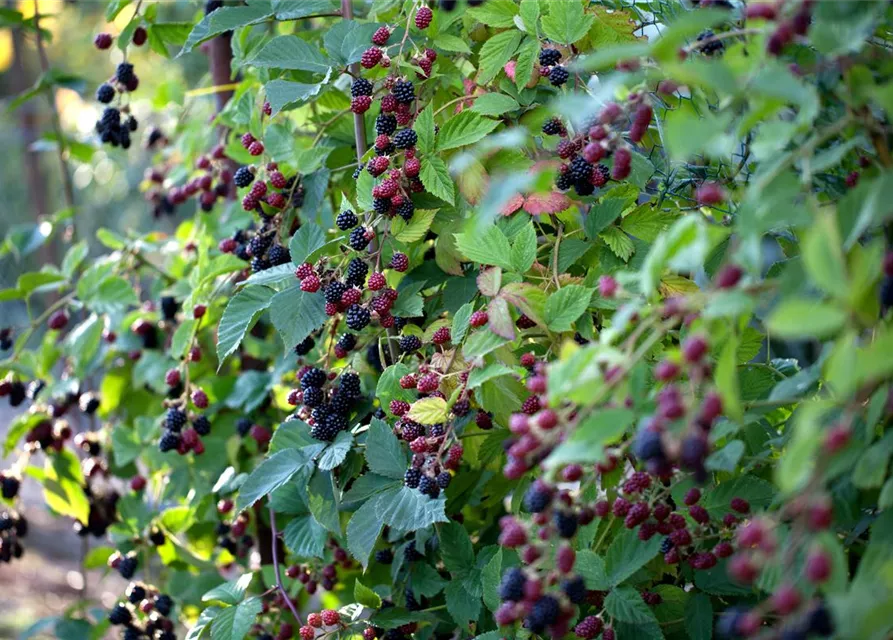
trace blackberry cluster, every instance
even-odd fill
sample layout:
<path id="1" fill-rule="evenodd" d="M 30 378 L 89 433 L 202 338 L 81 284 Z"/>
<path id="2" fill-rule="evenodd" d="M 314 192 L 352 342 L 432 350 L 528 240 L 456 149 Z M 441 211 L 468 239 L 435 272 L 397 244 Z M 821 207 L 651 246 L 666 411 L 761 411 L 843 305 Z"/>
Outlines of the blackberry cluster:
<path id="1" fill-rule="evenodd" d="M 272 266 L 283 265 L 291 262 L 290 251 L 284 245 L 276 244 L 269 249 L 267 258 Z"/>
<path id="2" fill-rule="evenodd" d="M 565 130 L 564 126 L 558 118 L 552 118 L 543 123 L 542 130 L 545 135 L 561 135 Z"/>
<path id="3" fill-rule="evenodd" d="M 308 354 L 313 348 L 315 345 L 314 337 L 309 336 L 300 343 L 294 347 L 295 354 L 299 356 L 304 356 Z"/>
<path id="4" fill-rule="evenodd" d="M 23 556 L 24 550 L 21 539 L 27 536 L 28 530 L 28 523 L 26 519 L 15 511 L 5 511 L 0 514 L 0 562 L 8 563 Z"/>
<path id="5" fill-rule="evenodd" d="M 174 631 L 175 621 L 170 618 L 174 608 L 173 599 L 168 595 L 160 592 L 154 587 L 141 583 L 130 583 L 124 594 L 124 598 L 112 607 L 108 614 L 108 620 L 112 626 L 124 626 L 123 639 L 130 640 L 153 639 L 158 640 L 177 640 Z"/>
<path id="6" fill-rule="evenodd" d="M 523 600 L 524 596 L 524 586 L 526 582 L 526 577 L 522 569 L 515 567 L 506 569 L 503 575 L 499 587 L 499 596 L 502 601 L 519 602 Z"/>
<path id="7" fill-rule="evenodd" d="M 548 595 L 543 595 L 534 604 L 529 614 L 525 619 L 525 626 L 535 633 L 542 633 L 549 626 L 556 622 L 560 611 L 560 603 L 554 596 Z"/>
<path id="8" fill-rule="evenodd" d="M 120 110 L 114 107 L 108 107 L 104 110 L 100 119 L 96 123 L 95 128 L 100 137 L 102 143 L 109 144 L 114 147 L 120 146 L 127 150 L 131 145 L 131 138 L 130 134 L 137 129 L 138 125 L 136 120 L 133 116 L 129 116 L 122 122 L 122 114 Z"/>
<path id="9" fill-rule="evenodd" d="M 414 203 L 410 200 L 406 199 L 401 204 L 396 207 L 396 213 L 403 219 L 408 222 L 410 220 L 411 220 L 414 214 L 415 207 Z"/>
<path id="10" fill-rule="evenodd" d="M 398 80 L 395 84 L 391 92 L 394 96 L 398 103 L 405 104 L 411 104 L 415 99 L 415 89 L 413 84 L 411 81 L 403 80 Z"/>
<path id="11" fill-rule="evenodd" d="M 340 379 L 340 384 L 326 404 L 325 393 L 322 389 L 327 377 L 323 371 L 318 369 L 310 369 L 301 378 L 301 383 L 304 390 L 304 403 L 310 413 L 313 424 L 310 435 L 319 440 L 332 442 L 338 433 L 349 428 L 349 416 L 355 404 L 362 397 L 359 375 L 350 372 L 343 374 Z M 311 406 L 307 403 L 308 399 L 317 406 Z"/>
<path id="12" fill-rule="evenodd" d="M 355 227 L 358 223 L 358 219 L 355 213 L 352 210 L 348 209 L 340 212 L 336 219 L 336 224 L 339 229 L 343 231 L 346 231 Z"/>

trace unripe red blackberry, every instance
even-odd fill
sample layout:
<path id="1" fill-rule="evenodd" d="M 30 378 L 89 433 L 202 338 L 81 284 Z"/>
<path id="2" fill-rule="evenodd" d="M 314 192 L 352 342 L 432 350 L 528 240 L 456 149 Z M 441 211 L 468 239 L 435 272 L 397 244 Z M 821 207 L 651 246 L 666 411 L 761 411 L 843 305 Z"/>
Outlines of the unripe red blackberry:
<path id="1" fill-rule="evenodd" d="M 418 10 L 415 17 L 415 24 L 418 29 L 423 30 L 429 26 L 433 18 L 433 13 L 431 9 L 426 6 L 421 6 Z"/>
<path id="2" fill-rule="evenodd" d="M 801 595 L 795 586 L 791 584 L 784 584 L 779 587 L 771 597 L 770 601 L 775 612 L 782 616 L 788 615 L 798 609 L 802 601 Z"/>
<path id="3" fill-rule="evenodd" d="M 383 57 L 383 53 L 381 49 L 377 47 L 371 47 L 362 54 L 360 62 L 362 67 L 367 69 L 371 69 L 375 67 Z"/>
<path id="4" fill-rule="evenodd" d="M 436 373 L 429 373 L 419 378 L 417 382 L 417 390 L 421 393 L 432 393 L 438 389 L 440 382 Z"/>
<path id="5" fill-rule="evenodd" d="M 734 497 L 730 502 L 730 507 L 732 510 L 742 514 L 747 514 L 750 510 L 750 506 L 747 500 L 739 497 Z"/>
<path id="6" fill-rule="evenodd" d="M 602 619 L 592 615 L 587 617 L 577 624 L 574 629 L 574 633 L 579 637 L 587 640 L 595 638 L 602 632 L 603 626 Z"/>
<path id="7" fill-rule="evenodd" d="M 255 141 L 248 147 L 248 151 L 250 155 L 255 156 L 260 156 L 264 151 L 264 145 L 259 141 Z"/>
<path id="8" fill-rule="evenodd" d="M 734 547 L 728 542 L 723 541 L 715 545 L 713 552 L 717 557 L 722 558 L 726 558 L 731 556 L 734 552 Z"/>
<path id="9" fill-rule="evenodd" d="M 315 631 L 313 627 L 308 624 L 299 628 L 299 634 L 302 640 L 313 640 L 315 636 Z M 309 624 L 309 616 L 308 618 L 308 622 Z M 310 615 L 315 615 L 314 613 Z"/>
<path id="10" fill-rule="evenodd" d="M 132 37 L 132 43 L 136 46 L 142 46 L 146 41 L 148 36 L 147 31 L 144 27 L 140 26 L 134 30 Z"/>
<path id="11" fill-rule="evenodd" d="M 409 264 L 409 260 L 407 255 L 403 253 L 397 252 L 393 254 L 390 263 L 389 267 L 398 272 L 405 272 L 408 268 Z"/>
<path id="12" fill-rule="evenodd" d="M 241 145 L 247 150 L 257 139 L 249 132 L 247 132 L 241 136 L 240 141 Z"/>
<path id="13" fill-rule="evenodd" d="M 521 410 L 522 412 L 528 415 L 532 415 L 538 412 L 541 406 L 540 401 L 538 397 L 533 395 L 525 399 L 526 400 L 522 403 Z"/>
<path id="14" fill-rule="evenodd" d="M 351 98 L 350 109 L 353 113 L 360 114 L 365 113 L 371 107 L 372 101 L 371 96 L 365 95 L 362 95 Z"/>
<path id="15" fill-rule="evenodd" d="M 262 106 L 262 111 L 264 115 L 271 116 L 272 114 L 272 107 L 270 103 L 271 102 L 265 101 Z"/>
<path id="16" fill-rule="evenodd" d="M 136 475 L 131 478 L 130 483 L 130 487 L 133 491 L 138 492 L 143 490 L 147 484 L 146 478 L 141 475 Z"/>
<path id="17" fill-rule="evenodd" d="M 696 199 L 699 204 L 706 206 L 714 206 L 719 204 L 726 200 L 727 196 L 721 185 L 711 182 L 706 182 L 699 187 L 696 192 Z"/>
<path id="18" fill-rule="evenodd" d="M 196 389 L 191 393 L 191 398 L 194 405 L 198 408 L 202 409 L 207 408 L 209 404 L 209 400 L 207 394 L 201 389 Z"/>
<path id="19" fill-rule="evenodd" d="M 689 363 L 695 363 L 700 362 L 707 352 L 709 347 L 707 340 L 702 335 L 689 336 L 683 343 L 682 348 L 682 354 L 685 361 Z"/>
<path id="20" fill-rule="evenodd" d="M 108 49 L 112 46 L 113 42 L 113 38 L 110 34 L 106 33 L 98 33 L 94 38 L 93 42 L 95 47 L 100 50 L 104 50 Z"/>
<path id="21" fill-rule="evenodd" d="M 737 285 L 743 276 L 743 270 L 738 265 L 732 264 L 726 264 L 716 276 L 715 279 L 716 286 L 721 289 L 731 288 Z"/>
<path id="22" fill-rule="evenodd" d="M 390 37 L 391 33 L 390 29 L 386 26 L 383 26 L 375 31 L 371 39 L 372 43 L 379 46 L 383 46 L 387 44 L 387 42 Z"/>
<path id="23" fill-rule="evenodd" d="M 605 275 L 600 277 L 598 282 L 599 294 L 605 298 L 612 298 L 617 293 L 619 286 L 617 282 L 613 277 Z"/>
<path id="24" fill-rule="evenodd" d="M 656 380 L 665 382 L 676 378 L 680 372 L 680 368 L 678 364 L 668 360 L 664 360 L 657 364 L 654 369 L 654 376 Z"/>
<path id="25" fill-rule="evenodd" d="M 612 180 L 622 180 L 628 177 L 631 171 L 631 166 L 632 156 L 630 151 L 625 147 L 619 147 L 614 154 L 614 164 L 611 173 Z"/>
<path id="26" fill-rule="evenodd" d="M 834 425 L 827 431 L 823 444 L 824 449 L 827 453 L 832 455 L 840 451 L 848 445 L 852 434 L 851 427 L 845 423 L 839 423 Z"/>
<path id="27" fill-rule="evenodd" d="M 731 578 L 739 583 L 747 585 L 752 584 L 759 574 L 759 569 L 748 554 L 741 553 L 734 556 L 729 560 L 728 567 L 728 572 Z"/>
<path id="28" fill-rule="evenodd" d="M 432 342 L 437 345 L 441 345 L 450 341 L 451 337 L 450 331 L 449 327 L 441 327 L 433 334 L 432 338 Z"/>
<path id="29" fill-rule="evenodd" d="M 832 571 L 831 561 L 829 556 L 822 547 L 816 546 L 809 552 L 806 560 L 805 571 L 806 579 L 815 584 L 823 583 L 829 579 Z"/>
<path id="30" fill-rule="evenodd" d="M 287 187 L 287 180 L 281 172 L 277 170 L 273 172 L 269 175 L 270 184 L 274 187 L 278 189 L 283 189 Z"/>
<path id="31" fill-rule="evenodd" d="M 69 316 L 65 310 L 58 310 L 51 315 L 48 320 L 48 328 L 52 330 L 60 330 L 65 328 L 69 321 Z"/>

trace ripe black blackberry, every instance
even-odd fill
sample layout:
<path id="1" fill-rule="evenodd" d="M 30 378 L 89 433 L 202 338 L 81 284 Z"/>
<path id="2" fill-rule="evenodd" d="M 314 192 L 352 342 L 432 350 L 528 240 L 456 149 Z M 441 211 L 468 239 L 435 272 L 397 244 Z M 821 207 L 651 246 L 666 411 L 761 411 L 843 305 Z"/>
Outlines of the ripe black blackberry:
<path id="1" fill-rule="evenodd" d="M 236 429 L 238 434 L 243 437 L 247 435 L 251 428 L 253 423 L 248 417 L 243 417 L 239 418 L 236 424 Z"/>
<path id="2" fill-rule="evenodd" d="M 145 588 L 135 583 L 131 583 L 126 593 L 128 600 L 131 604 L 139 604 L 146 596 L 146 592 Z"/>
<path id="3" fill-rule="evenodd" d="M 400 316 L 395 316 L 395 330 L 400 331 L 410 322 L 407 318 Z"/>
<path id="4" fill-rule="evenodd" d="M 375 123 L 375 130 L 378 135 L 391 135 L 397 130 L 397 122 L 396 118 L 393 114 L 381 113 L 377 117 Z"/>
<path id="5" fill-rule="evenodd" d="M 119 573 L 123 578 L 128 579 L 132 578 L 138 566 L 138 562 L 135 555 L 128 555 L 121 559 L 117 568 Z"/>
<path id="6" fill-rule="evenodd" d="M 523 504 L 526 510 L 531 513 L 539 513 L 545 511 L 551 502 L 552 498 L 552 493 L 535 483 L 528 488 L 523 499 Z"/>
<path id="7" fill-rule="evenodd" d="M 179 446 L 180 442 L 180 437 L 178 433 L 166 429 L 159 442 L 159 448 L 162 453 L 165 453 L 172 450 L 176 450 Z"/>
<path id="8" fill-rule="evenodd" d="M 356 180 L 359 178 L 362 173 L 362 172 L 365 167 L 365 163 L 360 163 L 354 171 L 352 175 L 352 179 Z M 396 122 L 395 125 L 396 127 Z"/>
<path id="9" fill-rule="evenodd" d="M 375 555 L 375 559 L 377 563 L 388 565 L 392 564 L 394 558 L 392 550 L 389 548 L 376 551 Z"/>
<path id="10" fill-rule="evenodd" d="M 586 196 L 590 195 L 594 193 L 595 187 L 588 181 L 581 180 L 574 182 L 573 186 L 577 195 L 582 196 Z"/>
<path id="11" fill-rule="evenodd" d="M 421 477 L 418 488 L 420 492 L 433 498 L 439 497 L 440 490 L 434 478 L 427 475 Z"/>
<path id="12" fill-rule="evenodd" d="M 386 215 L 390 211 L 391 203 L 390 198 L 373 198 L 373 210 L 376 215 Z"/>
<path id="13" fill-rule="evenodd" d="M 132 618 L 131 612 L 124 604 L 118 603 L 111 610 L 108 615 L 109 622 L 113 625 L 122 625 L 130 623 Z"/>
<path id="14" fill-rule="evenodd" d="M 166 539 L 164 533 L 159 529 L 153 529 L 149 535 L 149 539 L 150 543 L 154 546 L 161 546 L 165 543 Z"/>
<path id="15" fill-rule="evenodd" d="M 10 476 L 4 476 L 0 482 L 0 494 L 4 499 L 11 500 L 17 496 L 20 486 L 20 479 Z"/>
<path id="16" fill-rule="evenodd" d="M 665 554 L 669 552 L 675 545 L 669 536 L 663 539 L 661 543 L 660 549 L 660 553 Z"/>
<path id="17" fill-rule="evenodd" d="M 109 83 L 102 83 L 97 89 L 96 94 L 96 99 L 101 103 L 106 104 L 111 103 L 115 96 L 115 90 Z"/>
<path id="18" fill-rule="evenodd" d="M 254 180 L 254 174 L 248 166 L 243 166 L 238 168 L 234 174 L 233 178 L 235 185 L 239 188 L 243 188 L 249 186 Z"/>
<path id="19" fill-rule="evenodd" d="M 258 233 L 250 239 L 247 245 L 247 249 L 250 255 L 254 257 L 260 257 L 266 252 L 271 245 L 273 240 L 272 236 L 265 235 L 260 233 Z"/>
<path id="20" fill-rule="evenodd" d="M 562 56 L 560 50 L 548 48 L 544 48 L 540 51 L 539 58 L 539 64 L 546 67 L 550 67 L 556 64 L 560 61 Z"/>
<path id="21" fill-rule="evenodd" d="M 165 425 L 170 431 L 179 432 L 187 422 L 187 414 L 175 406 L 168 409 L 165 420 Z"/>
<path id="22" fill-rule="evenodd" d="M 340 302 L 343 294 L 348 288 L 346 284 L 340 281 L 336 280 L 329 283 L 324 290 L 324 298 L 326 303 L 336 304 Z"/>
<path id="23" fill-rule="evenodd" d="M 366 262 L 359 258 L 355 257 L 350 261 L 347 270 L 346 284 L 353 286 L 362 286 L 365 281 L 369 268 Z"/>
<path id="24" fill-rule="evenodd" d="M 317 368 L 312 368 L 303 375 L 301 379 L 301 385 L 304 390 L 312 387 L 317 388 L 322 388 L 327 379 L 326 373 L 322 370 Z"/>
<path id="25" fill-rule="evenodd" d="M 584 579 L 580 576 L 576 576 L 564 579 L 561 583 L 561 589 L 567 596 L 571 603 L 576 604 L 580 604 L 586 599 L 586 588 Z"/>
<path id="26" fill-rule="evenodd" d="M 414 212 L 415 207 L 413 202 L 407 199 L 395 208 L 398 215 L 407 222 L 413 218 Z"/>
<path id="27" fill-rule="evenodd" d="M 358 78 L 351 85 L 351 97 L 366 96 L 372 96 L 374 89 L 374 84 L 365 78 Z"/>
<path id="28" fill-rule="evenodd" d="M 524 598 L 524 587 L 526 580 L 523 570 L 517 567 L 513 567 L 507 569 L 503 574 L 499 587 L 499 596 L 502 601 L 520 602 Z"/>
<path id="29" fill-rule="evenodd" d="M 559 118 L 552 118 L 543 123 L 542 132 L 547 135 L 558 135 L 564 131 L 564 127 Z"/>
<path id="30" fill-rule="evenodd" d="M 164 617 L 168 617 L 173 607 L 173 602 L 169 595 L 163 594 L 158 594 L 154 600 L 154 607 L 156 611 Z"/>
<path id="31" fill-rule="evenodd" d="M 415 335 L 402 336 L 399 342 L 400 349 L 404 353 L 410 353 L 419 349 L 422 345 L 421 340 Z"/>
<path id="32" fill-rule="evenodd" d="M 367 309 L 357 304 L 353 304 L 348 308 L 346 315 L 346 323 L 349 328 L 355 331 L 360 331 L 368 325 L 371 319 L 371 314 Z"/>
<path id="33" fill-rule="evenodd" d="M 134 79 L 133 65 L 131 63 L 121 62 L 117 67 L 115 76 L 117 81 L 121 84 L 126 86 L 132 83 Z"/>
<path id="34" fill-rule="evenodd" d="M 349 372 L 342 375 L 340 379 L 340 388 L 341 392 L 352 398 L 359 398 L 361 395 L 361 384 L 359 376 L 355 373 Z"/>
<path id="35" fill-rule="evenodd" d="M 559 510 L 554 512 L 553 519 L 557 532 L 563 538 L 570 538 L 574 536 L 578 527 L 578 519 L 576 514 L 572 512 Z"/>
<path id="36" fill-rule="evenodd" d="M 355 348 L 357 343 L 357 338 L 355 334 L 349 333 L 343 333 L 339 338 L 336 344 L 336 346 L 346 352 L 348 352 Z"/>
<path id="37" fill-rule="evenodd" d="M 256 273 L 267 270 L 272 266 L 269 260 L 261 256 L 255 256 L 251 258 L 250 266 L 251 270 Z"/>
<path id="38" fill-rule="evenodd" d="M 331 442 L 338 434 L 338 429 L 332 429 L 327 423 L 316 423 L 311 430 L 311 436 L 318 440 L 322 441 Z"/>
<path id="39" fill-rule="evenodd" d="M 452 475 L 448 472 L 444 471 L 437 475 L 436 478 L 437 485 L 442 489 L 446 489 L 449 485 L 451 481 Z"/>
<path id="40" fill-rule="evenodd" d="M 174 320 L 179 307 L 174 297 L 168 296 L 164 296 L 161 298 L 160 305 L 164 319 L 169 321 Z"/>
<path id="41" fill-rule="evenodd" d="M 560 86 L 566 83 L 569 77 L 567 69 L 561 66 L 554 66 L 549 73 L 549 81 L 554 86 Z"/>
<path id="42" fill-rule="evenodd" d="M 138 127 L 138 122 L 135 117 L 131 115 L 127 119 L 124 123 L 125 128 L 132 132 L 136 131 Z"/>
<path id="43" fill-rule="evenodd" d="M 396 148 L 401 149 L 407 149 L 415 146 L 418 139 L 416 132 L 412 129 L 403 129 L 396 133 L 393 138 L 393 143 Z"/>
<path id="44" fill-rule="evenodd" d="M 200 436 L 204 436 L 209 434 L 211 430 L 211 424 L 209 419 L 204 415 L 198 415 L 193 421 L 193 427 Z"/>
<path id="45" fill-rule="evenodd" d="M 436 424 L 431 426 L 429 430 L 430 436 L 436 438 L 441 437 L 445 435 L 445 428 L 444 424 L 440 423 L 441 424 Z"/>
<path id="46" fill-rule="evenodd" d="M 404 483 L 407 487 L 414 488 L 418 488 L 422 477 L 421 470 L 414 468 L 410 468 L 405 472 L 404 479 Z"/>
<path id="47" fill-rule="evenodd" d="M 396 152 L 396 148 L 393 143 L 389 143 L 386 147 L 380 148 L 376 146 L 374 149 L 376 156 L 387 156 L 391 155 Z"/>
<path id="48" fill-rule="evenodd" d="M 302 356 L 306 355 L 311 351 L 315 345 L 314 337 L 309 336 L 300 343 L 293 348 L 297 356 Z"/>
<path id="49" fill-rule="evenodd" d="M 362 227 L 357 227 L 350 233 L 349 240 L 349 246 L 356 251 L 364 250 L 368 245 L 370 241 L 366 236 L 366 230 Z"/>
<path id="50" fill-rule="evenodd" d="M 274 266 L 286 264 L 291 262 L 291 258 L 289 250 L 285 247 L 279 244 L 275 244 L 268 250 L 267 257 L 267 261 L 270 266 Z"/>
<path id="51" fill-rule="evenodd" d="M 345 231 L 354 228 L 358 223 L 358 219 L 355 213 L 352 210 L 348 209 L 340 212 L 336 219 L 336 225 L 340 230 Z"/>
<path id="52" fill-rule="evenodd" d="M 415 541 L 410 541 L 404 549 L 404 558 L 407 562 L 411 562 L 423 559 L 424 558 L 424 554 L 418 551 L 416 545 Z"/>
<path id="53" fill-rule="evenodd" d="M 534 604 L 531 611 L 525 620 L 525 626 L 535 633 L 542 633 L 546 627 L 552 625 L 557 619 L 560 612 L 560 603 L 556 598 L 550 595 L 544 595 L 537 600 Z"/>
<path id="54" fill-rule="evenodd" d="M 340 390 L 332 396 L 329 405 L 329 415 L 333 414 L 343 416 L 349 415 L 351 407 L 353 406 L 353 400 L 348 394 L 340 392 Z"/>
<path id="55" fill-rule="evenodd" d="M 592 174 L 592 165 L 579 155 L 573 159 L 567 172 L 567 174 L 573 182 L 584 181 L 588 181 Z"/>
<path id="56" fill-rule="evenodd" d="M 321 389 L 314 387 L 309 387 L 303 391 L 303 402 L 307 407 L 314 408 L 320 406 L 324 400 L 324 394 Z"/>
<path id="57" fill-rule="evenodd" d="M 409 104 L 415 100 L 415 91 L 413 83 L 410 81 L 398 80 L 391 91 L 398 103 Z"/>
<path id="58" fill-rule="evenodd" d="M 697 45 L 697 49 L 706 55 L 711 56 L 724 52 L 724 44 L 722 40 L 715 40 L 715 33 L 710 30 L 705 30 L 697 36 L 697 42 L 702 44 Z"/>
<path id="59" fill-rule="evenodd" d="M 342 413 L 330 412 L 326 418 L 326 428 L 336 435 L 341 431 L 347 430 L 348 426 L 348 416 Z"/>
<path id="60" fill-rule="evenodd" d="M 406 606 L 407 610 L 412 611 L 417 611 L 422 608 L 420 604 L 415 597 L 414 593 L 409 589 L 405 589 L 405 598 Z"/>

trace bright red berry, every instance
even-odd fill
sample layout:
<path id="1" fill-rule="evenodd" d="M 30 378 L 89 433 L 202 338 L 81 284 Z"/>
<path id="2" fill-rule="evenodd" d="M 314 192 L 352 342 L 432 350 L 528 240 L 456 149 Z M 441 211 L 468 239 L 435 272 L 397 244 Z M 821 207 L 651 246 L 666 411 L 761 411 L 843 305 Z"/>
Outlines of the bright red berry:
<path id="1" fill-rule="evenodd" d="M 65 310 L 58 310 L 49 317 L 48 324 L 48 328 L 52 330 L 60 330 L 65 328 L 69 321 L 69 316 Z"/>
<path id="2" fill-rule="evenodd" d="M 392 400 L 389 404 L 389 408 L 392 413 L 397 416 L 401 416 L 406 414 L 410 410 L 410 405 L 408 402 L 400 400 Z"/>
<path id="3" fill-rule="evenodd" d="M 108 49 L 112 46 L 113 42 L 113 38 L 110 34 L 106 33 L 100 33 L 95 36 L 93 43 L 96 48 L 102 50 Z"/>
<path id="4" fill-rule="evenodd" d="M 383 54 L 382 50 L 377 47 L 371 47 L 362 54 L 360 62 L 363 67 L 367 69 L 372 69 L 381 61 Z"/>
<path id="5" fill-rule="evenodd" d="M 750 510 L 750 506 L 748 501 L 742 498 L 738 497 L 734 497 L 730 502 L 730 507 L 732 510 L 742 514 L 747 514 Z"/>
<path id="6" fill-rule="evenodd" d="M 250 155 L 255 156 L 260 156 L 264 151 L 264 145 L 259 141 L 255 141 L 248 147 L 248 151 Z"/>
<path id="7" fill-rule="evenodd" d="M 412 389 L 416 388 L 417 384 L 417 380 L 415 375 L 411 374 L 408 374 L 400 378 L 400 384 L 401 388 L 406 389 Z"/>
<path id="8" fill-rule="evenodd" d="M 799 591 L 791 584 L 784 584 L 778 588 L 771 597 L 770 601 L 775 612 L 782 616 L 784 616 L 794 611 L 799 607 L 802 600 Z"/>
<path id="9" fill-rule="evenodd" d="M 805 571 L 806 578 L 812 583 L 817 584 L 827 581 L 831 574 L 832 567 L 830 558 L 826 552 L 820 547 L 814 547 L 807 557 Z"/>
<path id="10" fill-rule="evenodd" d="M 179 369 L 173 368 L 166 372 L 165 379 L 166 384 L 171 387 L 174 387 L 180 384 L 181 380 L 181 375 Z"/>
<path id="11" fill-rule="evenodd" d="M 391 34 L 390 29 L 386 26 L 382 26 L 374 32 L 371 40 L 373 44 L 380 46 L 384 46 L 387 42 Z"/>
<path id="12" fill-rule="evenodd" d="M 354 97 L 351 100 L 350 109 L 353 113 L 360 114 L 365 113 L 371 107 L 372 101 L 372 97 L 370 96 L 363 95 Z"/>
<path id="13" fill-rule="evenodd" d="M 256 140 L 252 134 L 247 132 L 241 136 L 240 142 L 245 149 L 249 149 L 250 147 Z"/>
<path id="14" fill-rule="evenodd" d="M 476 311 L 471 314 L 469 322 L 471 326 L 476 327 L 480 327 L 488 323 L 488 315 L 486 311 Z"/>
<path id="15" fill-rule="evenodd" d="M 321 284 L 319 278 L 315 275 L 311 274 L 301 280 L 301 290 L 305 292 L 314 293 L 319 291 Z"/>
<path id="16" fill-rule="evenodd" d="M 451 337 L 450 331 L 449 327 L 441 327 L 433 334 L 432 338 L 432 342 L 437 345 L 441 345 L 450 341 Z"/>
<path id="17" fill-rule="evenodd" d="M 430 24 L 433 18 L 433 13 L 431 9 L 423 5 L 417 12 L 415 18 L 415 24 L 418 29 L 422 30 L 427 28 Z"/>
<path id="18" fill-rule="evenodd" d="M 191 398 L 194 405 L 198 408 L 202 409 L 207 408 L 209 404 L 209 400 L 207 394 L 201 389 L 194 389 L 191 395 Z"/>
<path id="19" fill-rule="evenodd" d="M 318 613 L 312 613 L 307 616 L 307 622 L 309 626 L 316 628 L 321 628 L 323 625 L 322 616 Z"/>
<path id="20" fill-rule="evenodd" d="M 299 634 L 302 640 L 312 640 L 315 636 L 315 631 L 313 627 L 308 624 L 303 626 L 299 628 Z M 315 615 L 314 613 L 310 615 Z M 309 622 L 309 616 L 308 619 Z"/>
<path id="21" fill-rule="evenodd" d="M 329 609 L 322 611 L 321 615 L 323 623 L 327 626 L 331 626 L 336 625 L 340 623 L 340 614 L 334 610 Z"/>
<path id="22" fill-rule="evenodd" d="M 370 290 L 377 291 L 385 287 L 387 283 L 385 277 L 382 273 L 378 272 L 373 272 L 369 277 L 367 281 L 367 286 Z"/>
<path id="23" fill-rule="evenodd" d="M 146 486 L 147 482 L 146 478 L 141 475 L 136 475 L 131 478 L 130 483 L 130 488 L 134 491 L 138 492 L 143 490 Z"/>

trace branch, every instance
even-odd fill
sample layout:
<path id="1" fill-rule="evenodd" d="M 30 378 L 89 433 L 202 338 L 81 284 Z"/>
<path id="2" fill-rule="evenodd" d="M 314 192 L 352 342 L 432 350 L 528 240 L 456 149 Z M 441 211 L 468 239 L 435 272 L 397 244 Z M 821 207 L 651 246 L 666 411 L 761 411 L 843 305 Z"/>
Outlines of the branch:
<path id="1" fill-rule="evenodd" d="M 277 587 L 298 624 L 303 625 L 302 620 L 300 615 L 296 609 L 292 600 L 285 588 L 282 581 L 280 568 L 278 558 L 278 534 L 275 519 L 275 514 L 273 508 L 269 507 L 270 526 L 272 535 L 272 557 Z"/>

